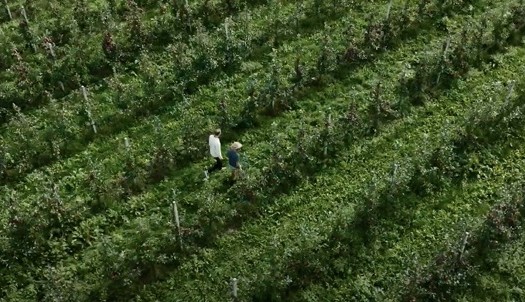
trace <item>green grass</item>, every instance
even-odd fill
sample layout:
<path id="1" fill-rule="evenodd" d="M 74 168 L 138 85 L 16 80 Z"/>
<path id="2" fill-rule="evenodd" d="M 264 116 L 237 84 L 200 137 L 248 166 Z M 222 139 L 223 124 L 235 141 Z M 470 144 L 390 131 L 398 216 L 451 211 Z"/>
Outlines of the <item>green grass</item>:
<path id="1" fill-rule="evenodd" d="M 453 252 L 465 229 L 481 237 L 486 216 L 508 192 L 507 183 L 523 183 L 521 106 L 507 113 L 504 106 L 508 80 L 523 81 L 522 23 L 515 23 L 514 38 L 504 39 L 465 73 L 433 88 L 430 80 L 418 96 L 403 93 L 406 83 L 399 79 L 420 63 L 430 69 L 436 65 L 447 37 L 451 37 L 456 50 L 463 28 L 472 36 L 487 17 L 490 30 L 515 2 L 456 1 L 452 10 L 440 15 L 438 1 L 421 8 L 425 13 L 409 15 L 424 21 L 406 31 L 381 50 L 366 52 L 364 58 L 342 64 L 342 55 L 363 39 L 370 15 L 381 21 L 389 2 L 374 1 L 360 4 L 327 2 L 317 12 L 318 1 L 308 1 L 302 8 L 291 2 L 257 1 L 243 8 L 242 1 L 233 1 L 234 63 L 227 63 L 223 48 L 224 17 L 229 15 L 224 1 L 210 1 L 210 18 L 190 36 L 179 19 L 161 8 L 162 4 L 145 5 L 142 20 L 148 35 L 159 35 L 175 24 L 169 35 L 146 46 L 146 50 L 117 65 L 116 74 L 94 75 L 81 67 L 103 58 L 99 43 L 105 27 L 89 26 L 89 39 L 76 37 L 61 49 L 73 65 L 89 88 L 90 104 L 86 105 L 72 83 L 68 93 L 23 107 L 20 115 L 8 114 L 10 121 L 2 125 L 1 168 L 2 189 L 0 279 L 5 286 L 0 292 L 0 298 L 9 301 L 132 301 L 224 301 L 230 297 L 229 278 L 238 277 L 240 301 L 301 301 L 402 300 L 411 297 L 405 285 L 415 292 L 433 291 L 422 280 L 438 265 L 433 261 L 442 253 Z M 467 246 L 468 262 L 493 264 L 464 269 L 473 287 L 452 286 L 446 297 L 471 301 L 499 300 L 510 301 L 522 298 L 523 237 L 517 236 L 491 253 L 476 253 L 476 246 Z M 220 172 L 204 183 L 201 173 L 210 162 L 206 155 L 206 133 L 219 125 L 224 130 L 223 147 L 237 139 L 245 145 L 241 158 L 246 164 L 246 178 L 231 187 L 225 184 L 226 172 Z M 42 94 L 43 86 L 27 87 L 16 93 L 15 80 L 7 69 L 14 62 L 11 57 L 2 63 L 0 97 Z M 34 32 L 39 36 L 59 23 L 50 11 L 34 9 Z M 24 49 L 23 56 L 35 74 L 48 68 L 45 56 Z M 0 27 L 10 41 L 23 48 L 15 22 L 1 19 Z M 248 94 L 250 86 L 257 94 L 272 93 L 270 86 L 277 77 L 277 108 L 270 105 L 271 98 L 259 98 L 255 106 Z M 181 215 L 183 248 L 179 248 L 170 205 L 175 198 Z M 393 1 L 392 19 L 400 16 L 405 2 L 414 13 L 419 1 Z M 101 133 L 92 135 L 84 111 L 87 105 L 93 113 Z M 297 61 L 308 78 L 291 91 Z M 374 90 L 382 83 L 380 120 L 376 123 Z M 124 11 L 119 11 L 113 25 L 125 31 L 128 27 Z M 328 59 L 327 71 L 316 75 L 322 50 Z M 191 10 L 200 17 L 204 1 L 191 2 Z M 98 15 L 108 3 L 104 0 L 89 5 Z M 350 111 L 358 115 L 358 124 L 350 125 L 344 118 Z M 120 32 L 116 41 L 126 44 L 133 39 Z M 0 56 L 9 57 L 10 46 L 0 46 Z M 56 8 L 68 16 L 73 5 Z M 518 103 L 521 85 L 509 100 Z M 124 148 L 124 138 L 130 139 L 131 149 Z M 492 38 L 487 30 L 483 38 L 487 44 Z M 227 113 L 220 109 L 221 100 L 227 104 Z M 289 99 L 291 108 L 278 108 Z M 329 116 L 334 127 L 325 127 Z M 493 117 L 501 109 L 502 119 Z M 339 140 L 352 137 L 346 145 Z M 448 278 L 446 272 L 435 278 Z"/>
<path id="2" fill-rule="evenodd" d="M 434 148 L 441 146 L 453 137 L 454 128 L 461 125 L 455 125 L 454 120 L 461 122 L 461 112 L 469 113 L 469 105 L 455 102 L 440 103 L 440 109 L 446 113 L 451 107 L 455 108 L 456 117 L 440 115 L 437 103 L 432 109 L 433 116 L 429 118 L 418 118 L 398 124 L 385 134 L 367 143 L 353 147 L 353 152 L 342 157 L 347 159 L 338 166 L 317 176 L 317 181 L 300 187 L 290 196 L 272 201 L 273 207 L 264 212 L 268 218 L 250 224 L 234 235 L 228 235 L 220 239 L 215 252 L 203 252 L 202 259 L 196 261 L 202 265 L 207 265 L 203 272 L 198 271 L 196 262 L 184 265 L 174 274 L 172 282 L 168 282 L 165 288 L 174 293 L 169 299 L 183 299 L 197 294 L 191 289 L 200 287 L 203 296 L 197 299 L 213 301 L 221 299 L 226 290 L 222 282 L 223 278 L 239 276 L 243 282 L 245 298 L 265 292 L 265 284 L 269 293 L 273 289 L 279 292 L 283 286 L 281 282 L 291 271 L 286 269 L 295 254 L 308 262 L 312 251 L 324 250 L 323 242 L 334 226 L 346 217 L 351 217 L 355 214 L 356 206 L 364 200 L 377 198 L 384 188 L 388 188 L 392 164 L 396 163 L 400 164 L 400 186 L 409 179 L 414 164 L 425 159 Z M 475 96 L 484 94 L 492 88 L 486 86 L 478 87 L 482 91 L 477 91 L 468 86 L 464 88 Z M 390 149 L 385 146 L 391 145 L 394 137 L 397 142 L 398 149 Z M 504 79 L 509 75 L 506 70 L 498 77 Z M 492 81 L 496 79 L 495 73 L 486 77 Z M 484 81 L 478 81 L 471 84 L 475 87 Z M 509 61 L 522 56 L 514 54 Z M 283 208 L 290 209 L 281 214 L 279 209 Z M 366 160 L 361 154 L 367 154 Z M 370 151 L 375 150 L 375 157 Z"/>

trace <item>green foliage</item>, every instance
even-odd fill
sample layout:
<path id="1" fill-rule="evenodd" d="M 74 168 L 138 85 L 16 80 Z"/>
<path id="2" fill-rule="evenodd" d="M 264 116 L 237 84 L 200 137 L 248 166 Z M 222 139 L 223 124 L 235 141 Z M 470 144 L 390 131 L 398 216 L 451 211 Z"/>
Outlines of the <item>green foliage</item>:
<path id="1" fill-rule="evenodd" d="M 229 297 L 229 278 L 239 278 L 239 300 L 267 301 L 370 300 L 409 299 L 446 300 L 477 298 L 491 278 L 515 278 L 491 274 L 490 268 L 521 236 L 523 213 L 521 190 L 523 167 L 518 149 L 523 145 L 523 63 L 524 1 L 349 1 L 253 1 L 219 0 L 177 1 L 122 0 L 62 2 L 54 1 L 24 1 L 26 16 L 15 10 L 15 2 L 5 1 L 12 14 L 0 13 L 0 95 L 0 205 L 0 281 L 3 285 L 0 298 L 9 301 L 187 301 L 198 300 L 223 301 Z M 218 126 L 223 130 L 223 150 L 233 141 L 242 141 L 242 177 L 233 185 L 227 182 L 229 172 L 217 172 L 203 183 L 202 172 L 208 164 L 207 135 Z M 497 283 L 493 298 L 521 299 L 520 294 Z M 510 271 L 523 265 L 522 257 L 500 269 Z M 464 229 L 472 231 L 465 245 L 461 242 Z M 479 221 L 479 227 L 465 227 L 466 221 Z M 518 183 L 520 190 L 506 187 L 505 183 Z"/>

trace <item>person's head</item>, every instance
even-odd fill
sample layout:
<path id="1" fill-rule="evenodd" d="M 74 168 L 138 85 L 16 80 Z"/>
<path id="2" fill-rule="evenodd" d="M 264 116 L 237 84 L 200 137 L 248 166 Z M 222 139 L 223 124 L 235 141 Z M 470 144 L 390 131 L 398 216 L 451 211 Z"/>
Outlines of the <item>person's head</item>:
<path id="1" fill-rule="evenodd" d="M 238 142 L 235 142 L 231 145 L 231 149 L 237 152 L 242 148 L 242 144 Z"/>
<path id="2" fill-rule="evenodd" d="M 217 128 L 216 130 L 215 128 L 214 134 L 217 138 L 218 137 L 221 135 L 221 129 Z"/>

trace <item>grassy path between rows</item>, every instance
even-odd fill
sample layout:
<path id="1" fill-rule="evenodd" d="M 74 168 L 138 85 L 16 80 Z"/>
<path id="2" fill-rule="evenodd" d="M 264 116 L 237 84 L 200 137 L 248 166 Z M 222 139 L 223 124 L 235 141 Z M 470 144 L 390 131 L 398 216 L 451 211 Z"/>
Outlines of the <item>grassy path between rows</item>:
<path id="1" fill-rule="evenodd" d="M 498 203 L 500 198 L 506 191 L 508 185 L 521 179 L 525 168 L 524 155 L 520 150 L 523 145 L 523 129 L 519 137 L 508 140 L 504 138 L 500 145 L 482 146 L 482 151 L 469 154 L 469 161 L 473 162 L 482 158 L 487 172 L 479 179 L 471 179 L 451 184 L 429 196 L 422 196 L 409 192 L 391 200 L 392 204 L 384 207 L 372 227 L 362 229 L 354 228 L 354 224 L 344 227 L 337 233 L 342 233 L 342 240 L 336 244 L 332 240 L 326 248 L 336 250 L 327 254 L 337 255 L 330 258 L 341 273 L 327 280 L 317 278 L 309 288 L 300 290 L 290 301 L 314 301 L 316 296 L 319 300 L 344 301 L 351 299 L 367 299 L 389 301 L 399 301 L 400 297 L 411 278 L 435 257 L 436 251 L 443 250 L 460 243 L 465 230 L 473 230 L 482 222 L 493 205 Z M 372 241 L 360 246 L 360 237 L 373 237 Z M 318 258 L 314 251 L 303 251 L 302 254 L 310 254 L 313 259 Z M 366 215 L 374 215 L 370 213 L 362 213 Z"/>
<path id="2" fill-rule="evenodd" d="M 264 286 L 271 282 L 278 287 L 286 273 L 288 257 L 305 249 L 312 249 L 323 240 L 340 218 L 353 216 L 355 206 L 368 198 L 372 198 L 388 187 L 393 164 L 399 164 L 400 174 L 408 179 L 397 180 L 401 183 L 408 180 L 416 162 L 425 162 L 433 150 L 451 142 L 455 133 L 461 130 L 466 117 L 480 98 L 485 101 L 487 96 L 501 97 L 501 91 L 494 93 L 491 83 L 518 78 L 522 71 L 519 63 L 524 50 L 512 49 L 509 53 L 500 57 L 501 67 L 486 73 L 475 72 L 453 92 L 425 108 L 419 117 L 408 118 L 391 126 L 380 136 L 362 145 L 353 146 L 346 155 L 347 160 L 336 169 L 325 171 L 318 175 L 316 184 L 305 184 L 296 189 L 293 195 L 280 198 L 272 202 L 275 209 L 284 207 L 291 210 L 283 213 L 273 212 L 270 206 L 267 213 L 272 219 L 264 218 L 250 223 L 233 235 L 227 235 L 219 239 L 215 249 L 201 252 L 200 256 L 182 266 L 173 276 L 170 281 L 151 292 L 174 293 L 169 297 L 175 301 L 184 301 L 191 297 L 200 301 L 220 301 L 228 296 L 228 286 L 224 284 L 231 277 L 238 277 L 242 285 L 241 298 L 247 298 L 264 291 Z M 469 96 L 463 97 L 466 92 Z"/>

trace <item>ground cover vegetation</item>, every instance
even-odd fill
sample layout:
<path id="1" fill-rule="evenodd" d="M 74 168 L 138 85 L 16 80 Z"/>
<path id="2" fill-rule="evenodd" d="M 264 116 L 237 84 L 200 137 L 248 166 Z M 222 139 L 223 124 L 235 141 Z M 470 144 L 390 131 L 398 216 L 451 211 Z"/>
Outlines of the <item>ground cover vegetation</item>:
<path id="1" fill-rule="evenodd" d="M 78 1 L 73 2 L 4 0 L 0 14 L 0 209 L 0 299 L 7 301 L 322 301 L 518 301 L 524 299 L 523 202 L 525 74 L 525 1 L 464 0 L 320 1 L 316 0 Z M 244 168 L 243 178 L 231 186 L 224 171 L 204 181 L 202 172 L 210 162 L 206 137 L 217 126 L 223 130 L 223 148 L 236 139 L 244 144 L 241 158 Z"/>

